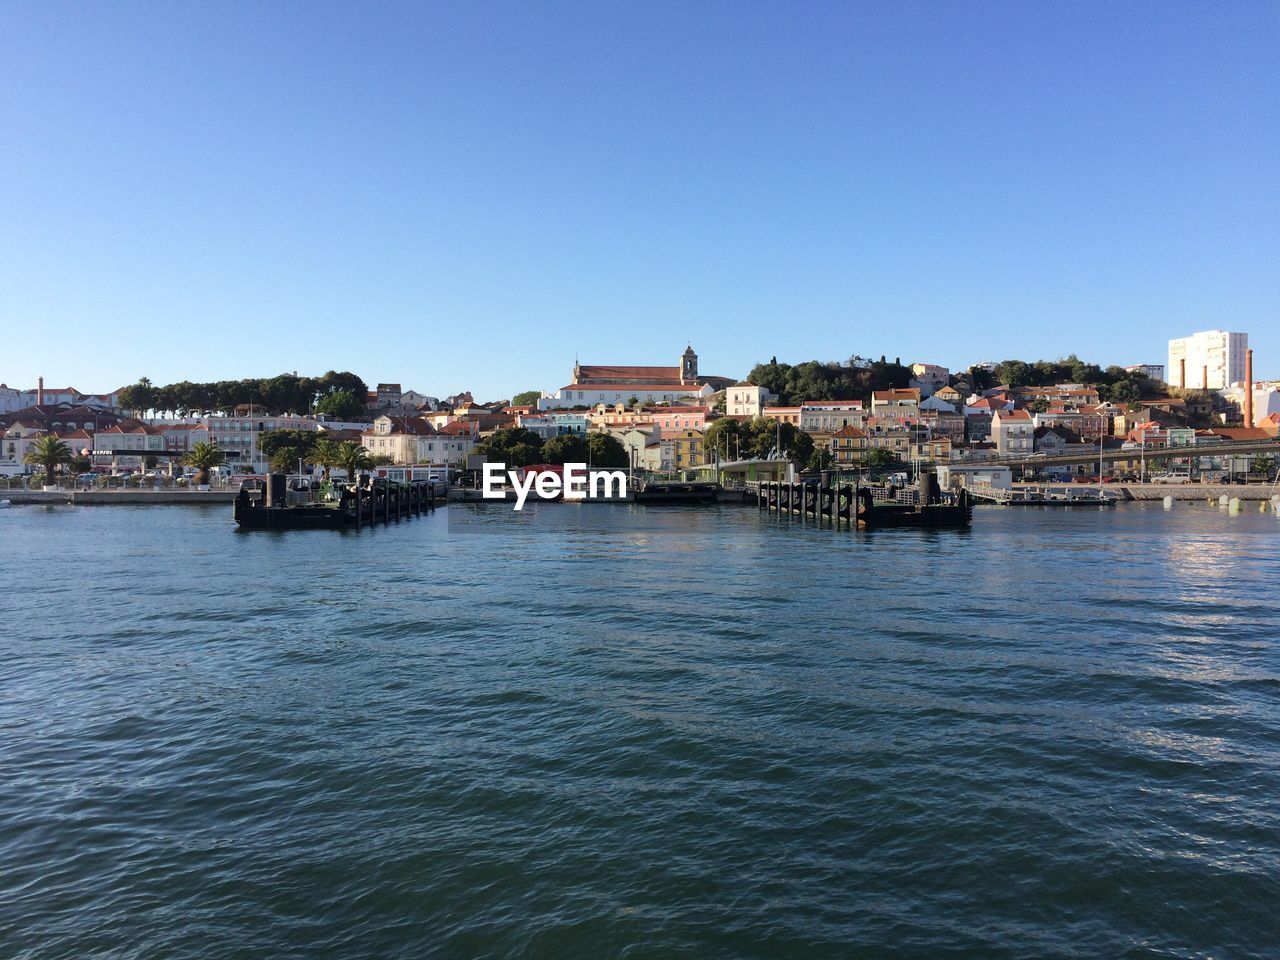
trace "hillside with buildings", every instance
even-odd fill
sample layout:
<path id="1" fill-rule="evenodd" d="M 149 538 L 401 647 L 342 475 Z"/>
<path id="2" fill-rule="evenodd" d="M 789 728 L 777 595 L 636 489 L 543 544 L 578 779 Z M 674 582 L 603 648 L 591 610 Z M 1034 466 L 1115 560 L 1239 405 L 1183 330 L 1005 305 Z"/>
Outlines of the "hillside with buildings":
<path id="1" fill-rule="evenodd" d="M 1072 356 L 1055 361 L 981 363 L 957 372 L 937 363 L 853 357 L 843 362 L 761 362 L 740 379 L 703 373 L 691 344 L 671 366 L 574 362 L 568 383 L 551 391 L 526 391 L 514 401 L 477 402 L 468 391 L 441 398 L 384 381 L 371 388 L 355 373 L 330 371 L 316 378 L 284 373 L 272 378 L 156 386 L 145 379 L 106 393 L 83 393 L 71 387 L 16 389 L 0 384 L 0 472 L 12 475 L 29 471 L 26 454 L 41 437 L 56 436 L 73 451 L 75 472 L 113 474 L 176 470 L 195 444 L 211 443 L 223 454 L 225 473 L 261 473 L 292 459 L 305 461 L 314 443 L 326 439 L 360 444 L 381 465 L 424 465 L 454 472 L 497 450 L 528 462 L 562 459 L 588 449 L 573 438 L 608 437 L 590 449 L 654 474 L 682 474 L 710 464 L 754 458 L 787 458 L 803 469 L 857 468 L 1018 458 L 1138 444 L 1144 449 L 1276 436 L 1280 421 L 1280 384 L 1252 381 L 1252 352 L 1243 333 L 1208 331 L 1169 341 L 1168 363 L 1101 367 Z"/>

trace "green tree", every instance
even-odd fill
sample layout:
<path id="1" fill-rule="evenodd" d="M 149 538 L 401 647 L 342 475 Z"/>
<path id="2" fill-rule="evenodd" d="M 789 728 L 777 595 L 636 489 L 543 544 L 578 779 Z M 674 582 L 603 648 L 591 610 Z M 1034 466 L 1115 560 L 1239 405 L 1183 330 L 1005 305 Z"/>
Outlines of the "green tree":
<path id="1" fill-rule="evenodd" d="M 829 450 L 825 449 L 815 449 L 804 466 L 807 471 L 819 471 L 828 470 L 833 464 L 833 458 Z"/>
<path id="2" fill-rule="evenodd" d="M 349 482 L 354 482 L 361 472 L 373 469 L 374 463 L 367 450 L 361 445 L 351 441 L 341 443 L 338 453 L 338 465 L 345 470 Z"/>
<path id="3" fill-rule="evenodd" d="M 815 446 L 811 435 L 793 428 L 794 432 L 786 448 L 788 458 L 797 465 L 803 467 L 815 454 Z"/>
<path id="4" fill-rule="evenodd" d="M 362 407 L 369 390 L 367 383 L 361 377 L 349 372 L 337 372 L 330 370 L 315 380 L 315 387 L 318 393 L 325 395 L 338 391 L 347 391 L 360 400 Z"/>
<path id="5" fill-rule="evenodd" d="M 997 382 L 1010 388 L 1015 388 L 1031 384 L 1034 378 L 1034 372 L 1032 367 L 1024 361 L 1016 360 L 1006 360 L 999 364 L 994 372 Z"/>
<path id="6" fill-rule="evenodd" d="M 814 449 L 812 438 L 792 424 L 761 416 L 743 425 L 737 444 L 743 457 L 766 458 L 772 453 L 776 456 L 784 456 L 796 463 L 803 465 L 812 454 Z"/>
<path id="7" fill-rule="evenodd" d="M 339 464 L 341 453 L 341 445 L 336 441 L 322 437 L 315 442 L 308 457 L 309 462 L 322 468 L 323 479 L 328 480 L 331 469 Z"/>
<path id="8" fill-rule="evenodd" d="M 541 461 L 543 442 L 539 436 L 526 428 L 515 427 L 496 430 L 488 439 L 477 445 L 476 452 L 484 455 L 488 461 L 505 463 L 510 467 L 527 466 Z"/>
<path id="9" fill-rule="evenodd" d="M 1142 398 L 1142 391 L 1138 384 L 1130 379 L 1124 379 L 1111 386 L 1109 390 L 1110 398 L 1113 402 L 1127 404 L 1139 403 Z"/>
<path id="10" fill-rule="evenodd" d="M 899 465 L 900 461 L 892 451 L 878 448 L 867 451 L 864 461 L 865 466 L 870 470 L 885 470 Z"/>
<path id="11" fill-rule="evenodd" d="M 537 390 L 527 390 L 515 394 L 511 401 L 511 405 L 516 406 L 534 406 L 541 397 L 541 391 Z"/>
<path id="12" fill-rule="evenodd" d="M 587 445 L 584 437 L 577 434 L 562 434 L 543 442 L 541 455 L 546 463 L 562 464 L 570 462 L 586 462 L 587 456 Z"/>
<path id="13" fill-rule="evenodd" d="M 1268 453 L 1261 453 L 1253 458 L 1252 472 L 1264 475 L 1269 477 L 1276 464 L 1275 457 Z"/>
<path id="14" fill-rule="evenodd" d="M 984 367 L 974 366 L 968 370 L 968 381 L 973 391 L 978 393 L 997 386 L 996 374 Z"/>
<path id="15" fill-rule="evenodd" d="M 608 433 L 590 433 L 586 439 L 587 460 L 593 467 L 606 468 L 626 468 L 629 464 L 629 454 L 620 440 Z"/>
<path id="16" fill-rule="evenodd" d="M 131 412 L 136 416 L 140 416 L 147 411 L 155 409 L 158 401 L 158 392 L 149 379 L 143 376 L 137 383 L 123 389 L 117 394 L 116 403 L 121 409 Z"/>
<path id="17" fill-rule="evenodd" d="M 308 458 L 320 436 L 318 432 L 310 430 L 272 430 L 259 433 L 258 445 L 260 452 L 270 460 L 279 449 L 290 448 L 295 450 L 295 461 L 297 456 Z"/>
<path id="18" fill-rule="evenodd" d="M 323 395 L 317 402 L 315 407 L 317 413 L 326 415 L 338 420 L 347 421 L 354 420 L 363 416 L 366 411 L 366 406 L 363 396 L 358 397 L 352 391 L 345 389 L 339 389 Z"/>
<path id="19" fill-rule="evenodd" d="M 273 471 L 277 473 L 289 473 L 298 468 L 300 463 L 306 456 L 300 448 L 289 446 L 278 446 L 270 455 L 270 464 Z"/>
<path id="20" fill-rule="evenodd" d="M 720 460 L 735 460 L 743 446 L 743 437 L 746 432 L 744 422 L 726 417 L 715 420 L 704 430 L 703 446 L 705 459 L 709 462 L 719 457 Z M 742 452 L 747 458 L 752 455 L 749 449 Z"/>
<path id="21" fill-rule="evenodd" d="M 51 434 L 39 438 L 28 448 L 23 458 L 25 463 L 43 468 L 45 472 L 45 485 L 53 485 L 55 472 L 59 467 L 72 464 L 74 460 L 74 454 L 68 445 L 57 437 Z"/>
<path id="22" fill-rule="evenodd" d="M 747 382 L 751 384 L 764 387 L 785 403 L 787 399 L 787 384 L 791 369 L 790 364 L 779 364 L 775 356 L 768 364 L 757 364 L 748 375 Z"/>
<path id="23" fill-rule="evenodd" d="M 214 444 L 207 442 L 201 442 L 194 445 L 183 459 L 184 464 L 195 468 L 197 472 L 195 481 L 197 485 L 208 485 L 210 476 L 210 471 L 225 461 L 224 454 Z"/>

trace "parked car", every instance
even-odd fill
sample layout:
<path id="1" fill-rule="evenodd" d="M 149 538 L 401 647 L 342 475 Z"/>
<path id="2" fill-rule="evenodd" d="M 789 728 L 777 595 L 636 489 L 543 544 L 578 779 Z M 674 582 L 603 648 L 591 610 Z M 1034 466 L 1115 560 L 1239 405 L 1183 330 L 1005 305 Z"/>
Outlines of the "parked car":
<path id="1" fill-rule="evenodd" d="M 1189 476 L 1181 474 L 1162 473 L 1153 476 L 1149 478 L 1149 482 L 1155 484 L 1185 484 L 1191 482 Z"/>

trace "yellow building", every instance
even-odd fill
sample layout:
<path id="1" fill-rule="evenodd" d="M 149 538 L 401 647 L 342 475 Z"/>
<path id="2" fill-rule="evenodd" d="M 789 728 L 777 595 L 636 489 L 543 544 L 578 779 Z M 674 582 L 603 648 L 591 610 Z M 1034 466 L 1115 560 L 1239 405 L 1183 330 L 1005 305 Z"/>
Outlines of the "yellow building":
<path id="1" fill-rule="evenodd" d="M 705 458 L 703 443 L 704 431 L 688 429 L 663 433 L 662 440 L 664 469 L 675 471 L 689 470 L 702 464 Z"/>
<path id="2" fill-rule="evenodd" d="M 864 460 L 867 448 L 867 434 L 862 430 L 853 426 L 846 426 L 838 431 L 832 436 L 831 445 L 831 452 L 836 463 L 840 465 L 850 465 L 861 464 Z"/>

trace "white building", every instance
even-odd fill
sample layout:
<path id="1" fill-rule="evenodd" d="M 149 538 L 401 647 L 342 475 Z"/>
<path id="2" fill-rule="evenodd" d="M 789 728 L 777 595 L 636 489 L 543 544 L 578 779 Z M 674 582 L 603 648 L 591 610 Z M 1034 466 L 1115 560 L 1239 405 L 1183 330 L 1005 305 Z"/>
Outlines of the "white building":
<path id="1" fill-rule="evenodd" d="M 920 391 L 914 387 L 906 389 L 893 389 L 882 391 L 874 391 L 872 397 L 872 416 L 889 417 L 899 419 L 914 418 L 918 416 L 921 397 Z"/>
<path id="2" fill-rule="evenodd" d="M 1248 427 L 1259 426 L 1273 414 L 1280 413 L 1280 382 L 1256 381 L 1252 384 L 1254 424 L 1243 424 Z M 1245 407 L 1245 386 L 1242 381 L 1221 392 L 1223 396 L 1237 404 L 1243 414 Z"/>
<path id="3" fill-rule="evenodd" d="M 860 400 L 829 400 L 825 401 L 809 401 L 800 406 L 799 428 L 805 433 L 834 433 L 848 426 L 860 428 L 865 424 L 865 412 L 863 404 Z"/>
<path id="4" fill-rule="evenodd" d="M 940 397 L 935 395 L 931 395 L 922 401 L 919 408 L 922 413 L 926 411 L 948 413 L 956 413 L 957 409 L 955 404 L 947 401 Z"/>
<path id="5" fill-rule="evenodd" d="M 1170 340 L 1168 348 L 1167 382 L 1172 386 L 1193 389 L 1221 390 L 1245 379 L 1245 354 L 1248 347 L 1247 333 L 1213 330 L 1200 332 L 1187 337 Z"/>
<path id="6" fill-rule="evenodd" d="M 224 455 L 229 468 L 234 471 L 251 466 L 256 473 L 265 471 L 267 464 L 258 447 L 258 439 L 261 433 L 276 430 L 318 430 L 322 424 L 314 418 L 291 415 L 271 415 L 264 414 L 257 416 L 210 416 L 202 420 L 208 429 L 210 442 L 214 443 Z"/>
<path id="7" fill-rule="evenodd" d="M 440 433 L 423 418 L 384 415 L 375 419 L 371 429 L 362 434 L 361 443 L 372 456 L 388 456 L 394 464 L 408 464 L 455 467 L 463 465 L 474 444 L 474 438 L 468 433 Z"/>
<path id="8" fill-rule="evenodd" d="M 742 416 L 754 418 L 760 415 L 767 404 L 774 399 L 774 395 L 764 387 L 743 382 L 727 388 L 726 393 L 726 415 L 735 417 Z"/>
<path id="9" fill-rule="evenodd" d="M 950 373 L 949 369 L 938 365 L 918 362 L 911 365 L 912 377 L 909 386 L 919 390 L 922 398 L 927 398 L 949 383 Z"/>
<path id="10" fill-rule="evenodd" d="M 646 459 L 646 451 L 651 445 L 655 452 L 654 456 L 660 457 L 660 430 L 655 427 L 646 428 L 631 427 L 621 434 L 619 439 L 628 453 L 629 461 L 633 467 L 649 469 Z M 652 469 L 657 470 L 661 463 L 655 463 Z"/>
<path id="11" fill-rule="evenodd" d="M 414 390 L 406 390 L 401 393 L 399 405 L 403 408 L 420 409 L 424 406 L 431 410 L 437 409 L 440 404 L 439 398 L 423 394 Z"/>
<path id="12" fill-rule="evenodd" d="M 554 393 L 544 393 L 537 404 L 539 410 L 566 409 L 577 407 L 591 408 L 600 403 L 608 404 L 641 402 L 670 403 L 691 399 L 704 400 L 719 389 L 729 385 L 725 378 L 699 375 L 697 355 L 690 346 L 684 352 L 675 366 L 586 365 L 575 362 L 572 382 Z"/>
<path id="13" fill-rule="evenodd" d="M 1125 367 L 1126 372 L 1137 373 L 1157 381 L 1165 381 L 1166 366 L 1162 364 L 1136 364 Z"/>
<path id="14" fill-rule="evenodd" d="M 706 400 L 715 392 L 710 385 L 690 384 L 686 386 L 663 384 L 604 383 L 588 384 L 574 383 L 570 384 L 551 394 L 546 394 L 538 400 L 538 410 L 551 410 L 581 407 L 592 407 L 600 403 L 610 404 L 630 403 L 634 400 L 643 403 L 669 403 L 691 400 Z"/>
<path id="15" fill-rule="evenodd" d="M 991 437 L 1000 456 L 1005 457 L 1029 456 L 1034 451 L 1034 434 L 1035 424 L 1030 414 L 1024 410 L 995 411 L 991 424 Z"/>
<path id="16" fill-rule="evenodd" d="M 10 388 L 6 384 L 0 383 L 0 414 L 6 413 L 18 410 L 28 405 L 23 402 L 23 396 L 22 392 L 14 388 Z"/>

